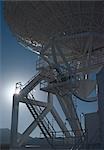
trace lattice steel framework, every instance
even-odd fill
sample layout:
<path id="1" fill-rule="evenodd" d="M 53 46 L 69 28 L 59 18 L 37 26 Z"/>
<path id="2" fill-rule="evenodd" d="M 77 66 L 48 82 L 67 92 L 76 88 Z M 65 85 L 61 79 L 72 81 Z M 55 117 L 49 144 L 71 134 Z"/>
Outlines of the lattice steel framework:
<path id="1" fill-rule="evenodd" d="M 88 75 L 92 72 L 97 72 L 103 67 L 104 63 L 104 2 L 92 1 L 50 1 L 32 1 L 28 2 L 20 1 L 12 2 L 5 2 L 5 15 L 8 22 L 12 30 L 15 34 L 20 44 L 31 50 L 36 53 L 39 57 L 39 59 L 36 66 L 39 73 L 35 76 L 23 87 L 18 95 L 14 95 L 13 100 L 12 125 L 11 136 L 12 146 L 21 146 L 26 140 L 29 135 L 36 127 L 38 125 L 50 145 L 53 146 L 51 142 L 55 137 L 55 131 L 50 123 L 50 129 L 47 125 L 46 113 L 51 112 L 57 122 L 63 133 L 66 139 L 71 137 L 70 133 L 63 122 L 61 117 L 55 109 L 53 105 L 52 98 L 52 94 L 56 95 L 56 96 L 72 130 L 79 143 L 82 142 L 83 131 L 73 102 L 73 96 L 74 96 L 88 102 L 96 101 L 96 97 L 89 97 L 92 91 L 96 90 L 96 81 L 90 79 Z M 18 112 L 19 102 L 25 103 L 27 107 L 33 116 L 34 120 L 30 126 L 26 129 L 21 138 L 17 140 L 17 136 Z M 36 101 L 33 95 L 30 95 L 31 91 L 40 83 L 41 84 L 40 89 L 48 93 L 47 103 Z M 37 106 L 44 107 L 44 109 L 38 109 Z M 70 146 L 72 144 L 70 140 L 68 140 Z M 74 146 L 73 149 L 77 149 Z"/>

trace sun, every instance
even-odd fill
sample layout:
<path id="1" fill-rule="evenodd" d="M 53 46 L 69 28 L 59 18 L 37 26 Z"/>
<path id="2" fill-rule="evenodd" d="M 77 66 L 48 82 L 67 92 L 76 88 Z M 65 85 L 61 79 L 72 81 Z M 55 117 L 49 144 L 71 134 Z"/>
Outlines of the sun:
<path id="1" fill-rule="evenodd" d="M 8 94 L 11 99 L 15 93 L 15 85 L 11 85 L 8 90 Z"/>
<path id="2" fill-rule="evenodd" d="M 20 88 L 16 88 L 14 94 L 18 94 L 19 96 Z"/>
<path id="3" fill-rule="evenodd" d="M 21 82 L 17 82 L 15 88 L 15 93 L 13 94 L 19 94 L 20 91 L 22 86 Z"/>
<path id="4" fill-rule="evenodd" d="M 9 82 L 6 86 L 4 90 L 5 96 L 4 94 L 5 100 L 9 103 L 7 104 L 12 104 L 13 96 L 15 93 L 15 82 Z"/>
<path id="5" fill-rule="evenodd" d="M 12 96 L 12 98 L 14 94 L 19 94 L 19 93 L 21 89 L 21 82 L 16 82 L 18 83 L 13 83 L 15 84 L 11 85 L 10 90 L 10 96 Z"/>
<path id="6" fill-rule="evenodd" d="M 15 94 L 19 94 L 20 91 L 19 88 L 16 88 L 16 83 L 12 84 L 11 84 L 8 89 L 8 94 L 9 98 L 13 98 L 14 93 Z"/>
<path id="7" fill-rule="evenodd" d="M 20 90 L 19 86 L 17 89 L 16 86 L 16 82 L 14 81 L 15 82 L 12 81 L 8 83 L 4 90 L 5 94 L 4 97 L 5 95 L 5 97 L 9 103 L 12 103 L 14 93 L 15 94 L 19 94 Z"/>

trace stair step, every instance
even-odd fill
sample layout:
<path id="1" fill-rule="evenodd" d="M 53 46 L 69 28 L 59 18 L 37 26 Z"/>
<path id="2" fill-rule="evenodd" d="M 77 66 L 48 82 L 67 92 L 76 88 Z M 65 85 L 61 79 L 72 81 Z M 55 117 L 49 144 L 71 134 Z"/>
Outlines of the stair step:
<path id="1" fill-rule="evenodd" d="M 44 117 L 46 118 L 42 120 L 39 118 L 39 114 L 40 115 L 42 111 L 41 108 L 39 108 L 35 106 L 35 109 L 31 103 L 30 104 L 26 104 L 32 115 L 37 122 L 38 120 L 38 125 L 46 139 L 47 139 L 48 143 L 51 144 L 50 141 L 51 138 L 52 140 L 53 136 L 55 136 L 54 132 L 55 134 L 55 132 L 54 128 L 52 126 L 47 117 Z M 31 94 L 31 97 L 35 100 L 34 96 Z M 46 121 L 47 119 L 47 123 Z M 52 131 L 53 129 L 53 133 Z"/>

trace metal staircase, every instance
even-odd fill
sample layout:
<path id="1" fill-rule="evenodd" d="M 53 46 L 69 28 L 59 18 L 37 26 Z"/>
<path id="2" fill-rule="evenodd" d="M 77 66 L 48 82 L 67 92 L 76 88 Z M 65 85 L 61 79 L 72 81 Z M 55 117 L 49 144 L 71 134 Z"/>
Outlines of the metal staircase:
<path id="1" fill-rule="evenodd" d="M 47 140 L 47 142 L 52 146 L 53 137 L 54 139 L 56 135 L 56 131 L 55 130 L 46 116 L 45 115 L 44 119 L 41 119 L 40 115 L 42 112 L 42 111 L 41 107 L 37 107 L 36 105 L 34 106 L 30 103 L 28 104 L 26 104 L 26 105 L 31 113 L 33 117 L 37 123 L 44 136 Z M 29 97 L 30 95 L 35 102 L 35 99 L 32 93 L 29 93 Z"/>
<path id="2" fill-rule="evenodd" d="M 48 129 L 50 132 L 52 137 L 56 137 L 56 132 L 49 120 L 46 116 L 45 116 L 43 120 L 42 121 L 46 124 L 47 124 Z M 41 112 L 42 114 L 42 109 L 39 105 L 38 108 L 36 105 L 35 107 L 39 115 L 40 115 Z M 32 98 L 35 102 L 35 99 L 32 93 L 30 93 L 32 97 Z"/>
<path id="3" fill-rule="evenodd" d="M 49 144 L 50 145 L 53 147 L 52 145 L 53 137 L 54 139 L 56 135 L 56 131 L 55 130 L 46 116 L 44 114 L 44 118 L 42 115 L 43 111 L 47 108 L 44 108 L 44 110 L 39 106 L 36 105 L 38 104 L 34 105 L 31 103 L 32 102 L 28 100 L 30 100 L 34 101 L 35 104 L 35 100 L 36 101 L 32 92 L 35 86 L 37 86 L 39 83 L 43 78 L 43 73 L 45 71 L 41 71 L 43 72 L 39 72 L 37 75 L 34 76 L 24 85 L 19 86 L 20 90 L 19 95 L 21 95 L 21 99 L 22 97 L 25 98 L 30 102 L 28 103 L 26 103 L 26 105 L 33 117 L 35 122 L 37 122 L 37 124 L 42 132 L 44 136 Z"/>

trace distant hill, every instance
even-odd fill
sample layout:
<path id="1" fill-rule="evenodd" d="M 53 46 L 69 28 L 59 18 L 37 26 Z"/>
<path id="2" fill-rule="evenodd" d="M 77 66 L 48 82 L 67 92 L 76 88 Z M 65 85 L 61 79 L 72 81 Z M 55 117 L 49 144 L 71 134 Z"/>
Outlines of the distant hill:
<path id="1" fill-rule="evenodd" d="M 0 144 L 9 144 L 10 142 L 10 130 L 7 128 L 2 128 L 4 129 L 0 129 Z"/>
<path id="2" fill-rule="evenodd" d="M 0 129 L 0 149 L 2 146 L 2 150 L 7 149 L 5 150 L 9 149 L 10 143 L 10 130 L 7 128 L 3 128 L 5 129 Z M 51 146 L 48 144 L 46 139 L 44 138 L 34 138 L 30 137 L 29 136 L 28 141 L 26 144 L 27 147 L 32 147 L 30 146 L 35 147 L 47 148 Z M 64 146 L 65 148 L 65 145 L 69 147 L 69 141 L 67 144 L 63 143 L 64 141 L 65 140 L 61 137 L 59 137 L 51 141 L 52 143 L 50 144 L 55 144 L 55 146 L 58 146 L 63 147 Z M 19 134 L 18 132 L 18 136 L 21 136 L 20 132 Z"/>
<path id="3" fill-rule="evenodd" d="M 11 133 L 10 129 L 6 128 L 2 128 L 1 130 L 0 128 L 0 144 L 10 144 L 10 133 Z M 29 137 L 28 141 L 29 139 L 30 143 L 34 141 L 34 139 L 30 137 Z M 19 134 L 18 132 L 18 136 L 21 136 L 20 132 Z"/>
<path id="4" fill-rule="evenodd" d="M 4 144 L 9 145 L 10 143 L 10 135 L 11 131 L 7 128 L 4 128 L 0 129 L 0 145 L 6 145 Z M 46 145 L 47 143 L 46 139 L 40 138 L 35 138 L 29 137 L 28 140 L 27 144 L 32 145 L 33 144 L 40 145 L 41 144 Z M 18 132 L 18 136 L 21 136 L 20 132 L 19 134 Z"/>

